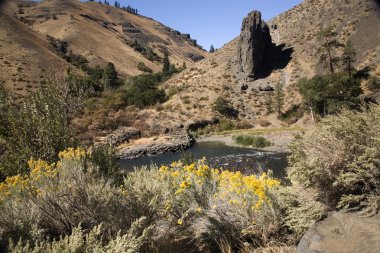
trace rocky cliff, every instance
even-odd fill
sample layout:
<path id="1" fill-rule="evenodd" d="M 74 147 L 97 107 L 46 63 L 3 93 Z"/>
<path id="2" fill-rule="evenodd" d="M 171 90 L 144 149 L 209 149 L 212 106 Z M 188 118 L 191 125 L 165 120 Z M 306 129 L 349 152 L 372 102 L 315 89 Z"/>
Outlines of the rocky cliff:
<path id="1" fill-rule="evenodd" d="M 262 20 L 260 11 L 253 11 L 243 20 L 241 32 L 239 39 L 237 53 L 237 59 L 238 67 L 245 77 L 250 78 L 255 78 L 259 75 L 262 70 L 264 59 L 271 44 L 271 37 L 268 25 Z"/>

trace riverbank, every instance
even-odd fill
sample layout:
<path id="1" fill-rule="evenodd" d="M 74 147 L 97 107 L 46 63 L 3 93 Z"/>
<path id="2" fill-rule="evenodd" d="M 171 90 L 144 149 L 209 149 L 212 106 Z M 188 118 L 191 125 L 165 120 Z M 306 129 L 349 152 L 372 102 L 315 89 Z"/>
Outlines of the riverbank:
<path id="1" fill-rule="evenodd" d="M 181 151 L 189 149 L 195 142 L 193 138 L 187 134 L 178 134 L 174 135 L 166 135 L 154 137 L 136 139 L 132 139 L 120 145 L 116 149 L 116 155 L 121 159 L 133 159 L 138 158 L 144 156 L 148 156 L 164 154 L 172 153 Z"/>
<path id="2" fill-rule="evenodd" d="M 237 130 L 225 131 L 220 133 L 204 136 L 202 136 L 195 141 L 200 142 L 223 142 L 228 146 L 241 147 L 245 147 L 238 144 L 234 141 L 234 136 L 245 135 L 252 135 L 259 136 L 263 137 L 272 143 L 272 145 L 265 148 L 261 148 L 261 150 L 280 153 L 285 153 L 289 152 L 289 145 L 295 138 L 299 134 L 306 130 L 301 128 L 275 128 L 271 129 L 251 129 Z"/>
<path id="3" fill-rule="evenodd" d="M 234 136 L 245 135 L 251 135 L 260 136 L 271 142 L 270 146 L 259 150 L 280 153 L 287 153 L 289 150 L 289 145 L 295 138 L 298 134 L 302 133 L 305 129 L 297 128 L 276 128 L 266 129 L 251 129 L 233 130 L 221 132 L 201 137 L 196 140 L 188 134 L 184 132 L 170 135 L 164 135 L 160 136 L 134 139 L 129 137 L 130 130 L 126 131 L 127 135 L 123 132 L 121 136 L 111 138 L 114 142 L 116 139 L 123 144 L 117 146 L 116 151 L 117 156 L 121 159 L 134 159 L 139 157 L 173 153 L 190 149 L 195 142 L 205 143 L 203 142 L 221 142 L 226 144 L 227 146 L 257 149 L 253 147 L 238 145 L 234 140 Z"/>

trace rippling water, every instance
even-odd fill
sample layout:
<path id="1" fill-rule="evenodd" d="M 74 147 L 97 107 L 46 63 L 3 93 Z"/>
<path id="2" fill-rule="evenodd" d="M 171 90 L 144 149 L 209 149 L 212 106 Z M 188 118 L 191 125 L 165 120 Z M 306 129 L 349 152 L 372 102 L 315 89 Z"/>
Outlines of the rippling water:
<path id="1" fill-rule="evenodd" d="M 283 153 L 276 153 L 266 152 L 245 148 L 228 146 L 221 142 L 200 142 L 202 143 L 197 143 L 190 149 L 181 153 L 176 153 L 152 156 L 142 157 L 130 160 L 120 160 L 121 167 L 127 170 L 131 170 L 136 167 L 147 166 L 154 164 L 159 166 L 162 165 L 166 165 L 179 160 L 186 154 L 192 154 L 197 159 L 206 158 L 209 164 L 215 167 L 233 170 L 239 170 L 246 174 L 250 174 L 268 170 L 269 169 L 273 171 L 275 177 L 282 178 L 285 176 L 285 169 L 287 165 L 287 154 Z"/>

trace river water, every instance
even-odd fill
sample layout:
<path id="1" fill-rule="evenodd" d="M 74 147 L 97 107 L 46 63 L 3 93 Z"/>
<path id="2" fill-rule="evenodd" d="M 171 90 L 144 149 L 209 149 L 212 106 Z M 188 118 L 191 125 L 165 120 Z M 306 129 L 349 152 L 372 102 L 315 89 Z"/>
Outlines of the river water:
<path id="1" fill-rule="evenodd" d="M 221 168 L 235 171 L 238 170 L 246 174 L 254 174 L 266 171 L 269 169 L 273 171 L 274 177 L 283 179 L 285 175 L 285 169 L 287 165 L 287 154 L 283 153 L 279 153 L 265 152 L 247 148 L 226 146 L 223 142 L 202 142 L 193 144 L 192 148 L 181 153 L 175 153 L 142 157 L 130 160 L 121 160 L 120 163 L 121 167 L 126 170 L 132 170 L 144 166 L 149 166 L 153 164 L 160 166 L 161 165 L 167 165 L 179 160 L 186 154 L 191 154 L 196 159 L 206 158 L 209 164 L 217 168 Z"/>

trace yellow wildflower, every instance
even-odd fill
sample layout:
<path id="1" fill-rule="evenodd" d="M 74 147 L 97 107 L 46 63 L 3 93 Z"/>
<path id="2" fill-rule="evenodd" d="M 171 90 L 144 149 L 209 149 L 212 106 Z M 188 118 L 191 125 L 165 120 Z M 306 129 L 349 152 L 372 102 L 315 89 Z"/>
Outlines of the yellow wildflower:
<path id="1" fill-rule="evenodd" d="M 191 182 L 185 181 L 183 181 L 180 185 L 181 190 L 182 189 L 185 189 L 191 186 Z"/>

